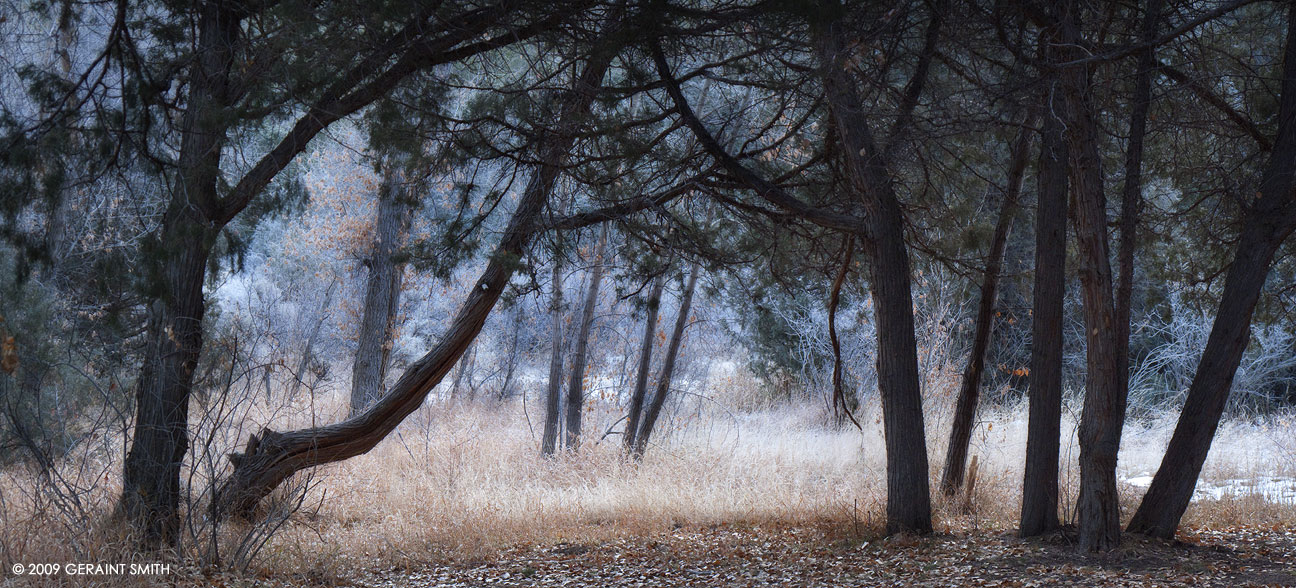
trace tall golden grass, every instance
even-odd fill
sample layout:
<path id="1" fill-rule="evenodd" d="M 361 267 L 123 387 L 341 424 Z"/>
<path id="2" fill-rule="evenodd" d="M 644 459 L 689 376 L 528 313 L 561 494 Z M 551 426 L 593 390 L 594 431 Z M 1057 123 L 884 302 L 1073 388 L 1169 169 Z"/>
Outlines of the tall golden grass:
<path id="1" fill-rule="evenodd" d="M 699 384 L 671 408 L 642 464 L 625 460 L 616 430 L 621 415 L 612 401 L 596 402 L 586 415 L 588 436 L 581 451 L 544 459 L 538 452 L 539 396 L 500 404 L 431 402 L 370 453 L 312 473 L 300 507 L 250 563 L 256 571 L 332 577 L 360 566 L 403 566 L 444 559 L 477 558 L 520 544 L 588 541 L 661 532 L 679 526 L 760 524 L 826 526 L 865 536 L 880 532 L 885 503 L 885 455 L 878 403 L 866 401 L 857 416 L 863 429 L 831 427 L 823 409 L 758 400 L 757 382 L 730 373 Z M 75 492 L 79 506 L 70 507 L 51 496 L 51 481 L 23 468 L 0 472 L 0 552 L 7 570 L 11 562 L 122 561 L 128 544 L 105 520 L 118 490 L 122 435 L 105 432 L 82 443 L 59 464 L 62 492 Z M 961 500 L 934 496 L 937 528 L 942 531 L 1007 530 L 1015 527 L 1025 448 L 1025 404 L 1012 403 L 982 410 L 971 452 L 980 464 L 970 509 Z M 1203 480 L 1296 476 L 1296 417 L 1289 413 L 1256 420 L 1224 423 L 1203 472 Z M 270 406 L 259 399 L 244 416 L 220 427 L 197 427 L 195 448 L 208 438 L 217 457 L 262 425 L 284 428 L 339 418 L 347 403 L 341 395 Z M 1194 502 L 1183 522 L 1190 527 L 1227 527 L 1241 524 L 1296 527 L 1296 504 L 1275 504 L 1251 495 Z M 1118 466 L 1122 479 L 1155 472 L 1177 415 L 1166 413 L 1128 423 Z M 934 490 L 943 457 L 953 386 L 940 378 L 928 401 L 927 437 Z M 1069 516 L 1078 480 L 1075 406 L 1065 409 L 1063 432 L 1063 515 Z M 199 501 L 208 478 L 202 467 L 192 468 L 191 493 Z M 1126 514 L 1137 504 L 1142 488 L 1122 485 Z M 217 537 L 227 552 L 243 533 L 236 524 Z"/>

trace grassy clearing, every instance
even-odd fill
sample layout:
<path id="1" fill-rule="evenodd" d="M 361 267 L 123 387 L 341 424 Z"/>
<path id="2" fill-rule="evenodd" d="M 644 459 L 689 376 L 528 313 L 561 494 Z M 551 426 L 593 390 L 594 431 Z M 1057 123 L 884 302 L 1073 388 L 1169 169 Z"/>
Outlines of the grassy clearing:
<path id="1" fill-rule="evenodd" d="M 591 436 L 581 452 L 546 460 L 538 455 L 538 398 L 496 405 L 439 402 L 427 405 L 371 453 L 318 471 L 297 486 L 306 488 L 300 507 L 251 561 L 250 571 L 267 574 L 301 574 L 314 579 L 340 578 L 358 568 L 420 566 L 432 561 L 479 561 L 520 545 L 615 541 L 710 525 L 774 528 L 824 528 L 834 535 L 868 539 L 880 534 L 885 501 L 885 460 L 878 405 L 866 404 L 858 416 L 864 430 L 830 428 L 821 410 L 757 404 L 717 393 L 707 398 L 689 397 L 676 406 L 641 465 L 625 461 L 617 434 L 598 438 L 621 418 L 610 403 L 597 403 L 587 415 Z M 128 561 L 123 540 L 102 524 L 118 488 L 122 436 L 106 434 L 83 443 L 61 465 L 63 497 L 50 493 L 51 483 L 16 469 L 0 473 L 1 533 L 6 570 L 11 562 Z M 981 465 L 970 510 L 960 499 L 934 498 L 938 531 L 959 534 L 1001 533 L 1015 528 L 1025 441 L 1025 405 L 1017 404 L 984 411 L 971 449 Z M 1296 416 L 1285 414 L 1259 420 L 1227 422 L 1221 429 L 1203 475 L 1203 481 L 1296 476 Z M 1244 495 L 1195 502 L 1184 519 L 1191 531 L 1238 527 L 1296 529 L 1296 504 L 1279 504 Z M 337 419 L 345 404 L 340 396 L 290 406 L 254 406 L 240 427 L 201 428 L 195 442 L 212 439 L 208 452 L 219 456 L 261 424 L 283 427 Z M 1168 412 L 1128 424 L 1119 467 L 1122 479 L 1154 473 L 1176 417 Z M 935 397 L 929 405 L 928 440 L 933 481 L 939 474 L 947 429 L 949 398 Z M 1074 409 L 1064 416 L 1064 514 L 1068 516 L 1078 480 Z M 222 560 L 227 564 L 245 529 L 231 525 L 220 534 Z M 214 561 L 207 545 L 186 544 L 189 561 Z M 1143 489 L 1124 484 L 1125 513 L 1131 513 Z M 205 476 L 201 466 L 191 471 L 194 497 L 202 501 Z"/>

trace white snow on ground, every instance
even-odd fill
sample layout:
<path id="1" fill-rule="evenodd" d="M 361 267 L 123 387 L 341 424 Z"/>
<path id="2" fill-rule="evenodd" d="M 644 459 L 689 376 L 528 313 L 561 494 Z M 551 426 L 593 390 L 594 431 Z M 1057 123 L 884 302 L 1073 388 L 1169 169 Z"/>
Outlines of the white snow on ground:
<path id="1" fill-rule="evenodd" d="M 1260 496 L 1267 501 L 1280 504 L 1296 504 L 1296 478 L 1288 477 L 1268 477 L 1255 479 L 1229 479 L 1218 483 L 1199 481 L 1194 493 L 1193 501 L 1218 500 L 1228 497 Z M 1125 479 L 1126 483 L 1136 487 L 1147 488 L 1154 478 L 1148 474 Z"/>

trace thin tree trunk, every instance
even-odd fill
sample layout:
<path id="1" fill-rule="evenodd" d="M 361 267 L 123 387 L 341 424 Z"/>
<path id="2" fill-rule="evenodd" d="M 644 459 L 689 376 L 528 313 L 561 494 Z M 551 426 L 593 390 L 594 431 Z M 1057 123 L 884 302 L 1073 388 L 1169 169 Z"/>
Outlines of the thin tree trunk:
<path id="1" fill-rule="evenodd" d="M 450 393 L 451 400 L 459 400 L 459 392 L 466 373 L 470 370 L 473 360 L 476 345 L 475 343 L 470 345 L 458 362 L 452 382 Z"/>
<path id="2" fill-rule="evenodd" d="M 1296 168 L 1296 7 L 1289 7 L 1279 110 L 1278 134 L 1260 185 L 1259 198 L 1247 212 L 1235 255 L 1229 268 L 1216 317 L 1188 393 L 1183 410 L 1160 467 L 1129 525 L 1130 531 L 1168 539 L 1173 537 L 1192 497 L 1197 480 L 1227 403 L 1236 371 L 1249 341 L 1251 320 L 1277 250 L 1296 228 L 1296 199 L 1292 198 Z"/>
<path id="3" fill-rule="evenodd" d="M 588 346 L 598 300 L 598 295 L 605 267 L 603 258 L 607 239 L 606 224 L 596 249 L 593 272 L 586 293 L 574 355 L 567 396 L 565 447 L 570 450 L 579 450 L 584 404 L 584 382 L 588 356 Z"/>
<path id="4" fill-rule="evenodd" d="M 828 327 L 833 357 L 832 391 L 832 407 L 838 426 L 844 426 L 848 420 L 860 429 L 860 425 L 852 413 L 855 397 L 853 391 L 848 401 L 843 380 L 843 371 L 840 342 L 837 332 L 836 319 L 841 290 L 850 271 L 853 259 L 854 239 L 849 236 L 844 246 L 843 262 L 831 286 L 828 309 Z"/>
<path id="5" fill-rule="evenodd" d="M 664 355 L 662 369 L 654 396 L 644 411 L 642 422 L 636 435 L 633 455 L 636 460 L 641 459 L 645 452 L 656 423 L 659 418 L 672 383 L 675 366 L 688 322 L 692 302 L 698 278 L 701 271 L 700 267 L 693 266 L 683 291 L 674 327 Z"/>
<path id="6" fill-rule="evenodd" d="M 1027 537 L 1049 533 L 1059 528 L 1059 454 L 1062 387 L 1063 331 L 1063 305 L 1065 292 L 1066 230 L 1068 202 L 1069 149 L 1064 137 L 1065 127 L 1059 115 L 1063 102 L 1054 89 L 1045 94 L 1037 178 L 1038 190 L 1035 230 L 1035 250 L 1027 444 L 1023 486 L 1020 534 Z"/>
<path id="7" fill-rule="evenodd" d="M 1091 552 L 1105 552 L 1120 544 L 1119 498 L 1116 487 L 1117 454 L 1125 415 L 1127 391 L 1119 386 L 1113 279 L 1109 255 L 1104 177 L 1090 92 L 1090 73 L 1086 67 L 1067 67 L 1060 74 L 1068 126 L 1067 133 L 1072 159 L 1071 179 L 1074 202 L 1073 219 L 1076 236 L 1086 339 L 1086 389 L 1079 430 L 1080 458 L 1080 486 L 1077 508 L 1080 547 Z M 1074 0 L 1066 4 L 1061 22 L 1062 53 L 1066 59 L 1083 58 L 1085 50 L 1080 18 L 1081 4 Z"/>
<path id="8" fill-rule="evenodd" d="M 995 228 L 981 288 L 979 305 L 974 329 L 972 349 L 964 372 L 949 440 L 941 483 L 945 495 L 953 496 L 963 484 L 967 458 L 978 401 L 986 351 L 992 330 L 996 296 L 1007 239 L 1016 212 L 1028 156 L 1029 145 L 1032 132 L 1024 128 L 1011 146 L 1011 159 L 1004 199 Z M 1029 116 L 1025 127 L 1031 126 L 1032 122 Z"/>
<path id="9" fill-rule="evenodd" d="M 541 451 L 543 455 L 553 455 L 557 448 L 558 431 L 560 416 L 562 369 L 563 371 L 564 335 L 562 326 L 563 310 L 561 258 L 555 253 L 554 265 L 552 275 L 553 290 L 551 302 L 551 357 L 546 397 L 545 414 Z"/>
<path id="10" fill-rule="evenodd" d="M 1135 254 L 1137 247 L 1137 236 L 1142 206 L 1142 185 L 1141 176 L 1145 137 L 1151 98 L 1151 84 L 1156 62 L 1154 47 L 1150 46 L 1139 52 L 1130 119 L 1128 144 L 1125 161 L 1125 176 L 1122 191 L 1122 205 L 1119 225 L 1118 260 L 1118 277 L 1115 305 L 1118 386 L 1128 394 L 1129 384 L 1131 321 Z M 1147 0 L 1141 30 L 1142 42 L 1151 44 L 1157 34 L 1157 24 L 1160 17 L 1162 0 Z"/>
<path id="11" fill-rule="evenodd" d="M 389 162 L 379 194 L 372 251 L 369 259 L 365 290 L 365 299 L 358 339 L 358 347 L 353 366 L 350 414 L 357 414 L 378 400 L 385 388 L 384 383 L 390 360 L 396 316 L 398 311 L 404 265 L 396 262 L 395 256 L 402 246 L 411 223 L 412 210 L 404 184 L 404 176 Z"/>
<path id="12" fill-rule="evenodd" d="M 665 277 L 657 277 L 647 299 L 647 309 L 637 377 L 631 398 L 623 442 L 626 454 L 633 455 L 641 420 L 652 363 L 651 359 L 655 341 L 660 303 L 665 284 Z"/>

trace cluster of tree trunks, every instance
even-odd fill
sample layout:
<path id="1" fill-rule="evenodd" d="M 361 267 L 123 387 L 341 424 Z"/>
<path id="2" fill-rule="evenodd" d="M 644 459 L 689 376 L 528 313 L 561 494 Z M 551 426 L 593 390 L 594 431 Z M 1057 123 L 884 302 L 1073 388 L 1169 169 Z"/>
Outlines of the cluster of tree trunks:
<path id="1" fill-rule="evenodd" d="M 1153 79 L 1161 67 L 1155 55 L 1163 2 L 1147 0 L 1139 29 L 1140 45 L 1125 54 L 1136 58 L 1120 213 L 1116 272 L 1112 268 L 1100 133 L 1093 92 L 1094 41 L 1085 36 L 1085 2 L 1067 0 L 1032 14 L 1041 31 L 1037 57 L 1040 75 L 1039 139 L 1029 419 L 1020 531 L 1026 537 L 1058 529 L 1058 484 L 1067 219 L 1073 223 L 1085 329 L 1086 388 L 1079 432 L 1081 480 L 1076 512 L 1082 548 L 1099 552 L 1119 545 L 1121 530 L 1115 471 L 1129 385 L 1130 316 L 1141 201 L 1143 154 Z M 137 413 L 118 511 L 152 547 L 174 541 L 179 530 L 180 470 L 188 448 L 188 402 L 203 341 L 203 283 L 219 233 L 320 130 L 378 99 L 410 74 L 523 39 L 555 26 L 556 19 L 514 28 L 483 42 L 483 36 L 509 5 L 466 12 L 455 22 L 434 22 L 429 13 L 416 19 L 339 78 L 266 156 L 226 191 L 220 160 L 233 124 L 224 114 L 236 106 L 244 90 L 236 72 L 248 10 L 223 3 L 206 3 L 196 17 L 198 39 L 186 98 L 178 160 L 161 228 L 149 246 L 151 277 L 158 291 L 148 310 L 147 343 L 137 389 Z M 822 207 L 802 201 L 731 154 L 691 108 L 657 37 L 647 41 L 657 73 L 681 123 L 729 178 L 784 214 L 857 240 L 867 258 L 877 334 L 877 370 L 887 454 L 887 532 L 932 531 L 928 463 L 916 345 L 906 213 L 894 185 L 895 170 L 942 35 L 944 3 L 932 2 L 923 44 L 900 96 L 890 132 L 880 136 L 852 65 L 851 11 L 834 0 L 823 0 L 804 16 L 831 132 L 841 206 Z M 383 393 L 402 270 L 395 256 L 411 218 L 398 174 L 388 174 L 379 203 L 349 418 L 335 424 L 289 432 L 262 431 L 251 437 L 214 496 L 214 516 L 249 516 L 270 491 L 297 471 L 366 453 L 415 410 L 470 348 L 536 234 L 550 228 L 539 222 L 617 50 L 592 51 L 570 88 L 552 97 L 557 123 L 534 140 L 531 176 L 488 264 L 439 343 Z M 1247 198 L 1241 231 L 1209 338 L 1162 466 L 1129 525 L 1130 531 L 1172 538 L 1191 497 L 1249 338 L 1250 322 L 1277 250 L 1296 228 L 1296 11 L 1289 7 L 1277 132 L 1272 140 L 1249 127 L 1269 157 L 1256 199 Z M 1012 142 L 1004 198 L 984 270 L 972 348 L 959 395 L 941 485 L 951 495 L 962 485 L 1007 236 L 1018 203 L 1034 131 L 1026 128 Z M 643 341 L 623 442 L 631 456 L 642 457 L 668 396 L 701 268 L 688 269 L 654 396 L 648 390 L 664 277 L 656 277 L 649 293 Z M 566 447 L 580 446 L 586 358 L 604 267 L 605 236 L 600 242 L 582 306 L 566 401 Z M 541 452 L 557 451 L 564 352 L 562 268 L 557 248 L 553 270 L 552 353 Z M 590 224 L 654 204 L 647 199 L 624 211 L 595 211 L 579 222 Z M 621 8 L 615 8 L 603 27 L 608 39 L 619 33 Z M 834 309 L 844 270 L 833 288 Z"/>

